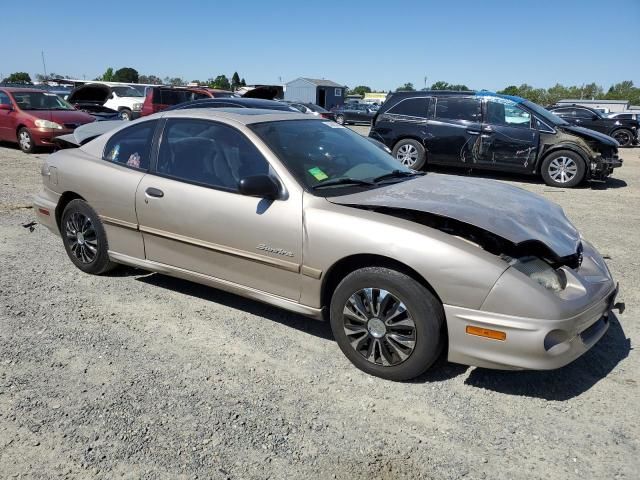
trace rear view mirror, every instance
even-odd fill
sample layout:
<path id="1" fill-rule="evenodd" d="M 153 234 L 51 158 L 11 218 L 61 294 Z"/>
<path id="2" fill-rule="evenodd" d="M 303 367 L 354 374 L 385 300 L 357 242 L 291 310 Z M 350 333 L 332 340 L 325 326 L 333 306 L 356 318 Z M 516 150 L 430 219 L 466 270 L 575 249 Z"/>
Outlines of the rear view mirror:
<path id="1" fill-rule="evenodd" d="M 275 199 L 279 196 L 279 191 L 280 189 L 277 181 L 268 175 L 257 175 L 242 178 L 239 183 L 239 192 L 244 195 L 264 198 Z"/>
<path id="2" fill-rule="evenodd" d="M 8 104 L 0 104 L 0 110 L 8 111 L 12 110 L 12 106 Z"/>

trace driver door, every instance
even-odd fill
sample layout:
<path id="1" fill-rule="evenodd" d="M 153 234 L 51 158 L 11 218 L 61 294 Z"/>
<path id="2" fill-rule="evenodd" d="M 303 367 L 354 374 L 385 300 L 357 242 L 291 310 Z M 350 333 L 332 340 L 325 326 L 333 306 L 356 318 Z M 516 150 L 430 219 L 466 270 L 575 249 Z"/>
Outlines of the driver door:
<path id="1" fill-rule="evenodd" d="M 485 166 L 516 171 L 530 171 L 537 157 L 539 138 L 539 134 L 531 114 L 520 107 L 517 103 L 507 99 L 488 97 L 484 105 L 483 121 L 480 135 L 481 139 L 479 159 L 478 163 Z"/>
<path id="2" fill-rule="evenodd" d="M 237 186 L 241 177 L 262 174 L 276 175 L 265 157 L 245 134 L 225 124 L 201 119 L 169 119 L 165 125 L 155 168 L 141 182 L 136 195 L 136 205 L 140 228 L 144 236 L 146 259 L 298 301 L 300 294 L 299 270 L 302 260 L 302 197 L 300 191 L 290 191 L 282 199 L 270 200 L 239 194 Z"/>

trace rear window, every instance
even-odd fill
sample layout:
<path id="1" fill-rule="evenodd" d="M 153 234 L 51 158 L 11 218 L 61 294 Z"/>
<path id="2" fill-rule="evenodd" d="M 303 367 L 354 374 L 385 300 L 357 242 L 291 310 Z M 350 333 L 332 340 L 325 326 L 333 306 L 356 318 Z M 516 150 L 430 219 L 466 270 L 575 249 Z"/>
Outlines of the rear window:
<path id="1" fill-rule="evenodd" d="M 435 117 L 441 119 L 446 119 L 468 121 L 479 122 L 481 118 L 481 104 L 479 98 L 463 97 L 439 97 L 436 102 Z"/>
<path id="2" fill-rule="evenodd" d="M 195 92 L 187 90 L 158 89 L 154 94 L 154 103 L 165 105 L 175 105 L 189 101 L 210 98 L 207 94 L 199 92 Z"/>
<path id="3" fill-rule="evenodd" d="M 115 133 L 107 143 L 104 150 L 103 159 L 115 163 L 132 168 L 146 170 L 149 168 L 151 148 L 153 136 L 157 122 L 157 120 L 152 120 L 133 125 Z"/>
<path id="4" fill-rule="evenodd" d="M 429 98 L 414 98 L 404 99 L 389 109 L 387 113 L 408 116 L 426 118 L 427 116 Z"/>

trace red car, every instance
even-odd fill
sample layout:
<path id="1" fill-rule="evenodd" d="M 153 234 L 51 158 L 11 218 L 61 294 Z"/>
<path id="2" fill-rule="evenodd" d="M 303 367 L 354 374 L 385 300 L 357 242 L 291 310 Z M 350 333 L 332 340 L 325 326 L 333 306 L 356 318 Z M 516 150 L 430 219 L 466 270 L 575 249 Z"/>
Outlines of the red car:
<path id="1" fill-rule="evenodd" d="M 141 116 L 149 115 L 166 109 L 172 106 L 189 101 L 207 98 L 229 97 L 233 96 L 233 92 L 221 90 L 211 89 L 204 87 L 182 87 L 160 86 L 154 86 L 146 88 L 145 98 L 141 112 Z"/>
<path id="2" fill-rule="evenodd" d="M 53 138 L 62 135 L 72 133 L 76 127 L 95 121 L 94 117 L 84 112 L 79 111 L 55 94 L 37 89 L 0 87 L 0 141 L 18 143 L 23 152 L 32 153 L 37 146 L 53 146 Z"/>

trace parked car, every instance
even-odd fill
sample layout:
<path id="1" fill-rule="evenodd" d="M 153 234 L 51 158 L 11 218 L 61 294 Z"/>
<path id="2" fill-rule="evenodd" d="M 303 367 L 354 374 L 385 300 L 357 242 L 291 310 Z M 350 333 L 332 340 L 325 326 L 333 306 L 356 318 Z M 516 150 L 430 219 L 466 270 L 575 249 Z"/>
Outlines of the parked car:
<path id="1" fill-rule="evenodd" d="M 70 133 L 78 126 L 95 121 L 92 116 L 76 109 L 56 94 L 37 89 L 0 87 L 0 141 L 18 143 L 21 150 L 27 153 L 32 153 L 38 146 L 54 146 L 53 138 L 59 135 Z"/>
<path id="2" fill-rule="evenodd" d="M 217 98 L 196 100 L 179 104 L 169 108 L 168 110 L 204 108 L 241 108 L 264 109 L 292 112 L 300 113 L 299 111 L 286 103 L 279 101 L 256 98 L 232 97 L 226 98 Z"/>
<path id="3" fill-rule="evenodd" d="M 288 101 L 282 101 L 288 104 L 300 112 L 303 113 L 331 120 L 335 120 L 335 114 L 315 104 L 311 103 Z"/>
<path id="4" fill-rule="evenodd" d="M 159 86 L 147 87 L 141 112 L 141 116 L 145 116 L 153 114 L 175 105 L 194 100 L 212 98 L 213 94 L 207 90 L 202 88 L 183 87 Z"/>
<path id="5" fill-rule="evenodd" d="M 560 105 L 548 107 L 548 110 L 569 123 L 577 126 L 586 128 L 597 131 L 614 138 L 623 147 L 629 147 L 638 142 L 638 130 L 640 126 L 640 122 L 636 119 L 610 118 L 595 109 L 578 105 Z"/>
<path id="6" fill-rule="evenodd" d="M 349 102 L 341 106 L 336 107 L 331 110 L 335 117 L 336 122 L 341 125 L 345 125 L 359 123 L 371 124 L 371 122 L 376 112 L 376 110 L 369 105 L 361 103 Z"/>
<path id="7" fill-rule="evenodd" d="M 622 164 L 617 151 L 618 144 L 613 138 L 591 130 L 573 126 L 541 107 L 522 98 L 485 92 L 418 91 L 391 93 L 375 116 L 369 135 L 385 143 L 393 152 L 394 157 L 405 166 L 418 170 L 427 165 L 442 165 L 540 175 L 549 186 L 572 187 L 589 178 L 603 180 Z"/>
<path id="8" fill-rule="evenodd" d="M 74 105 L 76 109 L 87 113 L 93 117 L 97 121 L 103 121 L 122 120 L 124 119 L 122 113 L 107 107 L 101 105 L 90 103 L 78 103 Z"/>
<path id="9" fill-rule="evenodd" d="M 496 181 L 416 172 L 405 167 L 355 132 L 331 122 L 301 114 L 253 109 L 180 109 L 144 118 L 103 135 L 76 149 L 62 150 L 48 157 L 42 167 L 43 188 L 33 201 L 38 221 L 60 236 L 70 260 L 81 272 L 102 274 L 118 263 L 202 283 L 319 319 L 328 319 L 338 345 L 353 364 L 368 373 L 396 381 L 415 377 L 430 367 L 445 347 L 452 362 L 504 369 L 554 369 L 569 363 L 590 349 L 608 330 L 610 309 L 623 306 L 615 303 L 617 287 L 602 257 L 580 234 L 557 205 L 540 196 Z"/>
<path id="10" fill-rule="evenodd" d="M 626 111 L 611 113 L 606 116 L 609 118 L 624 120 L 631 120 L 640 121 L 640 111 L 634 110 L 636 111 Z"/>
<path id="11" fill-rule="evenodd" d="M 140 91 L 128 85 L 116 85 L 104 83 L 88 83 L 77 87 L 72 91 L 67 100 L 72 104 L 86 107 L 90 105 L 104 106 L 120 113 L 122 119 L 128 121 L 139 117 L 143 105 L 144 97 Z"/>

